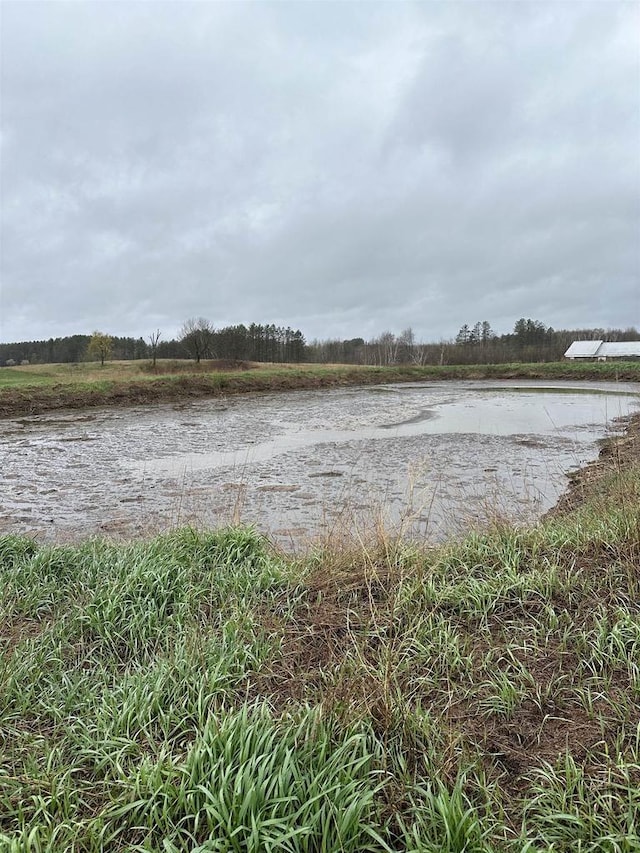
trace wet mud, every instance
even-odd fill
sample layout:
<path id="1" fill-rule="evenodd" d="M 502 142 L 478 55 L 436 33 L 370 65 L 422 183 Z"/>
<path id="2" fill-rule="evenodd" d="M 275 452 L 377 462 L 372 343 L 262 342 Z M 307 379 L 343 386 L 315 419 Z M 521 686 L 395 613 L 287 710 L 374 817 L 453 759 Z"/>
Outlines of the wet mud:
<path id="1" fill-rule="evenodd" d="M 500 519 L 529 522 L 549 510 L 565 490 L 570 474 L 598 457 L 598 440 L 615 428 L 615 420 L 640 410 L 638 384 L 514 383 L 511 387 L 502 383 L 441 382 L 430 384 L 330 389 L 199 400 L 187 403 L 37 415 L 5 420 L 0 435 L 0 531 L 32 534 L 44 541 L 73 541 L 96 535 L 130 539 L 187 524 L 215 527 L 239 521 L 256 525 L 285 548 L 304 548 L 315 539 L 350 531 L 365 536 L 381 523 L 415 537 L 439 540 Z"/>

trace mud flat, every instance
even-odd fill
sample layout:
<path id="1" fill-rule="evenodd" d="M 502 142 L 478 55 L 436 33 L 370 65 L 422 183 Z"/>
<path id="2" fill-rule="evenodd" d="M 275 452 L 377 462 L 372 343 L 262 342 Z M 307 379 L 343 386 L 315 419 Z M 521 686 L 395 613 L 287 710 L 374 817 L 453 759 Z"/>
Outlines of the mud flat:
<path id="1" fill-rule="evenodd" d="M 599 440 L 623 427 L 617 419 L 637 412 L 639 386 L 633 383 L 491 382 L 484 381 L 388 385 L 228 397 L 151 406 L 43 414 L 4 420 L 0 442 L 2 494 L 0 501 L 0 531 L 36 535 L 41 541 L 77 541 L 95 534 L 130 540 L 187 524 L 200 528 L 217 528 L 236 521 L 253 524 L 285 548 L 304 548 L 315 541 L 347 532 L 367 536 L 375 526 L 401 530 L 406 537 L 433 542 L 502 520 L 531 522 L 553 507 L 567 486 L 567 474 L 598 458 Z"/>

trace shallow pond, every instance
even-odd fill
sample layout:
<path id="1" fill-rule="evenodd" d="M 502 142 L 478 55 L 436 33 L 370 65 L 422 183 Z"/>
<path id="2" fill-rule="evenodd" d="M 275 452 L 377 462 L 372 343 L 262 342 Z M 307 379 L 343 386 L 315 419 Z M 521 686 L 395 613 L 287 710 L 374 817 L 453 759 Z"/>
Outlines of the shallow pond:
<path id="1" fill-rule="evenodd" d="M 366 536 L 379 523 L 394 529 L 400 524 L 408 535 L 440 539 L 499 518 L 530 522 L 552 506 L 566 486 L 566 473 L 597 457 L 599 440 L 616 425 L 613 421 L 640 408 L 640 386 L 632 383 L 450 382 L 280 393 L 201 400 L 187 405 L 169 405 L 50 414 L 2 421 L 0 436 L 1 483 L 0 532 L 35 533 L 41 540 L 70 541 L 98 533 L 128 538 L 186 524 L 218 526 L 236 521 L 255 524 L 285 547 L 303 547 L 316 538 L 346 531 Z"/>

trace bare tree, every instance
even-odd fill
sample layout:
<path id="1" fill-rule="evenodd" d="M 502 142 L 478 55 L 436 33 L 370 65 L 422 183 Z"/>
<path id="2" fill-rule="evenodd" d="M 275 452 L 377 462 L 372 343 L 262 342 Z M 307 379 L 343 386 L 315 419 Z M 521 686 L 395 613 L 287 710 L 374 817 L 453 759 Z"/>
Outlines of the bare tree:
<path id="1" fill-rule="evenodd" d="M 422 365 L 427 364 L 429 353 L 428 347 L 425 343 L 414 344 L 411 353 L 411 362 L 415 365 Z"/>
<path id="2" fill-rule="evenodd" d="M 214 327 L 207 319 L 203 317 L 197 318 L 190 318 L 183 325 L 180 334 L 179 339 L 187 351 L 198 364 L 201 359 L 212 356 L 212 350 Z"/>
<path id="3" fill-rule="evenodd" d="M 376 348 L 378 356 L 377 361 L 379 365 L 391 365 L 397 363 L 398 349 L 398 342 L 393 333 L 389 331 L 385 331 L 376 339 L 371 342 Z"/>
<path id="4" fill-rule="evenodd" d="M 159 329 L 156 329 L 149 337 L 149 342 L 151 350 L 152 358 L 152 363 L 154 370 L 156 366 L 157 353 L 158 345 L 161 337 L 161 333 Z"/>
<path id="5" fill-rule="evenodd" d="M 397 338 L 397 358 L 400 363 L 407 364 L 414 361 L 413 357 L 415 348 L 415 336 L 411 327 L 405 328 Z"/>

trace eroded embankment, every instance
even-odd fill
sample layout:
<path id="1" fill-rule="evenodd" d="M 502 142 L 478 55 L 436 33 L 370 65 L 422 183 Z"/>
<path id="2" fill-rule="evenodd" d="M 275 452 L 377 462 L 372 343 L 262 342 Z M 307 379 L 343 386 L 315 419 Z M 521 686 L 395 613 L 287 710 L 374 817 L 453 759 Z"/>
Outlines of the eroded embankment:
<path id="1" fill-rule="evenodd" d="M 293 366 L 248 370 L 164 376 L 137 381 L 110 381 L 90 383 L 75 382 L 71 384 L 61 383 L 43 386 L 30 385 L 0 389 L 0 418 L 37 414 L 58 410 L 177 402 L 233 394 L 326 388 L 353 385 L 368 385 L 405 382 L 498 379 L 559 380 L 640 381 L 640 366 L 632 364 L 554 364 L 531 365 L 467 365 L 433 366 L 401 365 L 394 367 L 308 367 L 299 369 Z"/>
<path id="2" fill-rule="evenodd" d="M 602 440 L 600 452 L 597 459 L 569 475 L 569 484 L 566 491 L 546 517 L 560 516 L 597 497 L 602 490 L 603 482 L 615 473 L 623 472 L 640 465 L 640 412 L 618 420 L 625 427 L 624 434 L 609 437 Z"/>
<path id="3" fill-rule="evenodd" d="M 0 419 L 28 414 L 38 414 L 61 409 L 78 409 L 111 406 L 132 406 L 159 403 L 173 403 L 232 394 L 328 388 L 344 385 L 372 384 L 391 381 L 410 381 L 422 378 L 414 375 L 406 375 L 401 372 L 381 375 L 376 372 L 345 371 L 320 373 L 303 372 L 261 376 L 258 372 L 235 374 L 219 374 L 174 376 L 129 383 L 114 383 L 98 387 L 79 387 L 60 384 L 49 387 L 27 387 L 23 389 L 7 389 L 0 392 Z"/>

